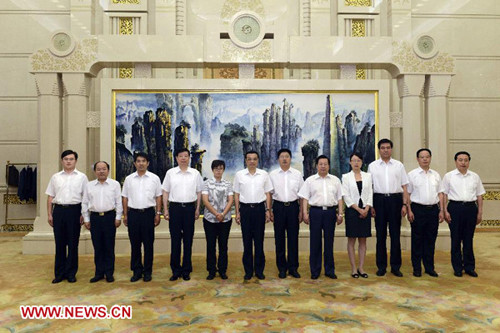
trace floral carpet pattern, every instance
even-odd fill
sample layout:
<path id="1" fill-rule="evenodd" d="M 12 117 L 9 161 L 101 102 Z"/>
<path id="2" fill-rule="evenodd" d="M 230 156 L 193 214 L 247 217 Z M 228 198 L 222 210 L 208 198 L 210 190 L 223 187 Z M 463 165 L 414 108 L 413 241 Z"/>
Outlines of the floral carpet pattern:
<path id="1" fill-rule="evenodd" d="M 412 277 L 409 252 L 403 253 L 403 279 L 389 274 L 383 277 L 375 277 L 374 253 L 368 252 L 366 270 L 370 275 L 368 279 L 350 277 L 350 271 L 346 252 L 335 253 L 337 281 L 322 276 L 317 280 L 310 280 L 307 252 L 300 255 L 302 279 L 278 279 L 273 253 L 267 253 L 266 279 L 244 282 L 240 253 L 230 253 L 229 280 L 222 280 L 218 277 L 211 281 L 206 280 L 205 257 L 200 255 L 193 258 L 194 271 L 190 281 L 168 281 L 170 274 L 168 255 L 155 255 L 153 281 L 130 283 L 129 255 L 117 255 L 115 283 L 101 282 L 91 284 L 87 281 L 93 276 L 93 258 L 90 254 L 81 256 L 77 283 L 70 284 L 66 281 L 56 285 L 51 284 L 53 268 L 53 255 L 21 255 L 21 234 L 0 234 L 0 287 L 0 332 L 404 332 L 500 332 L 500 233 L 476 233 L 475 244 L 478 279 L 467 276 L 460 278 L 454 277 L 448 252 L 436 253 L 436 271 L 441 275 L 437 279 L 424 274 L 421 278 Z M 113 305 L 133 305 L 133 319 L 104 319 L 82 320 L 54 319 L 22 320 L 19 305 L 102 305 L 109 307 Z"/>

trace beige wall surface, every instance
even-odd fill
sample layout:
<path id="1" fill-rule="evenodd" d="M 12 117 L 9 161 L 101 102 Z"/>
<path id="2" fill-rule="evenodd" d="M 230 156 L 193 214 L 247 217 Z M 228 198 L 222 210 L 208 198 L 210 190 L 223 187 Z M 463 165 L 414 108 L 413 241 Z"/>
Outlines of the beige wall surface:
<path id="1" fill-rule="evenodd" d="M 342 0 L 253 1 L 244 6 L 239 1 L 225 0 L 141 0 L 141 7 L 109 5 L 112 0 L 54 0 L 50 1 L 30 0 L 0 0 L 0 108 L 0 171 L 8 160 L 16 162 L 36 162 L 40 150 L 38 146 L 39 135 L 36 86 L 28 57 L 37 50 L 49 47 L 49 40 L 54 31 L 61 30 L 71 31 L 78 41 L 91 33 L 109 32 L 110 14 L 140 17 L 142 29 L 139 34 L 154 34 L 163 36 L 186 35 L 189 41 L 203 42 L 203 58 L 210 59 L 213 51 L 221 51 L 213 42 L 219 42 L 219 33 L 228 31 L 228 19 L 221 14 L 222 8 L 259 11 L 265 20 L 267 31 L 274 33 L 274 54 L 287 60 L 290 36 L 326 37 L 339 33 L 339 17 Z M 473 157 L 471 169 L 479 173 L 488 190 L 500 192 L 500 155 L 492 152 L 500 152 L 500 42 L 500 0 L 380 0 L 378 8 L 366 15 L 376 16 L 380 23 L 373 36 L 393 37 L 398 40 L 402 38 L 411 44 L 419 34 L 429 34 L 434 38 L 440 54 L 450 54 L 456 61 L 446 106 L 447 122 L 442 124 L 448 130 L 448 152 L 446 169 L 454 168 L 453 155 L 457 150 L 469 150 Z M 340 79 L 339 64 L 326 65 L 271 63 L 270 67 L 283 68 L 283 78 L 322 80 Z M 203 67 L 209 66 L 201 62 L 193 65 L 153 64 L 150 79 L 203 79 Z M 117 78 L 120 63 L 111 61 L 102 66 L 106 67 L 90 84 L 89 111 L 101 112 L 101 79 Z M 385 79 L 389 81 L 390 111 L 397 115 L 401 110 L 396 80 L 383 68 L 368 71 L 368 79 Z M 88 132 L 89 142 L 96 145 L 88 148 L 88 162 L 99 158 L 100 150 L 99 142 L 101 135 L 97 127 Z M 403 131 L 395 124 L 390 130 L 396 145 L 395 156 L 402 156 L 405 147 L 400 147 Z M 488 219 L 500 219 L 500 201 L 490 201 Z M 0 176 L 0 195 L 4 195 L 6 187 L 4 176 Z M 4 204 L 0 210 L 0 225 L 4 223 Z M 183 5 L 182 11 L 175 5 Z M 180 54 L 177 62 L 183 62 Z"/>

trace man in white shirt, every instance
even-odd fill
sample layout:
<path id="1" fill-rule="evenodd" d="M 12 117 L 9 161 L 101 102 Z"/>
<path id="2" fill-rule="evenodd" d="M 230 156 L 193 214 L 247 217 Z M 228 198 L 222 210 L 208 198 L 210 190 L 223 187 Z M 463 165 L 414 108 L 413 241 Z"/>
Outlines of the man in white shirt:
<path id="1" fill-rule="evenodd" d="M 169 221 L 169 227 L 171 238 L 171 250 L 170 263 L 172 274 L 170 281 L 174 281 L 181 277 L 185 280 L 190 280 L 190 274 L 192 271 L 192 245 L 194 233 L 194 223 L 199 218 L 200 212 L 201 192 L 203 185 L 203 180 L 199 172 L 195 169 L 189 167 L 190 153 L 186 147 L 174 152 L 178 166 L 167 171 L 162 185 L 164 213 L 165 219 Z M 183 245 L 183 257 L 181 266 L 181 241 Z"/>
<path id="2" fill-rule="evenodd" d="M 254 273 L 259 280 L 265 279 L 264 270 L 265 265 L 264 244 L 264 239 L 265 223 L 271 220 L 270 208 L 271 206 L 271 192 L 273 188 L 271 181 L 267 172 L 257 168 L 259 159 L 259 154 L 255 151 L 249 151 L 245 153 L 246 169 L 238 171 L 235 175 L 233 188 L 235 199 L 236 222 L 241 225 L 244 251 L 243 252 L 243 263 L 245 272 L 244 279 L 247 280 L 251 279 Z M 255 257 L 253 253 L 253 247 L 255 247 Z"/>
<path id="3" fill-rule="evenodd" d="M 279 273 L 279 278 L 286 278 L 287 272 L 292 276 L 296 278 L 300 278 L 298 271 L 299 264 L 298 255 L 298 247 L 299 225 L 302 219 L 302 206 L 299 201 L 298 193 L 304 182 L 301 172 L 291 167 L 292 152 L 288 149 L 284 148 L 278 151 L 277 156 L 280 167 L 273 171 L 269 175 L 274 189 L 272 194 L 273 202 L 272 219 L 274 222 L 275 244 L 276 252 L 276 262 Z M 288 251 L 288 257 L 286 254 L 286 248 Z"/>
<path id="4" fill-rule="evenodd" d="M 120 184 L 115 180 L 108 178 L 109 172 L 109 164 L 104 161 L 99 161 L 94 164 L 94 171 L 97 178 L 87 184 L 84 195 L 82 205 L 82 211 L 85 226 L 91 233 L 91 237 L 94 250 L 95 276 L 89 280 L 92 284 L 102 279 L 106 276 L 106 282 L 114 282 L 115 244 L 116 228 L 120 227 L 122 213 L 123 213 Z"/>
<path id="5" fill-rule="evenodd" d="M 340 180 L 335 176 L 328 173 L 330 166 L 330 160 L 326 155 L 321 155 L 316 158 L 316 164 L 318 173 L 307 178 L 298 194 L 302 198 L 303 212 L 303 219 L 305 223 L 309 225 L 310 235 L 310 255 L 309 260 L 312 279 L 318 279 L 321 273 L 322 261 L 322 234 L 323 232 L 324 252 L 324 258 L 325 276 L 332 279 L 336 279 L 333 250 L 335 227 L 335 223 L 341 225 L 344 215 L 344 209 L 342 195 L 342 188 Z M 310 210 L 308 214 L 308 205 L 310 205 Z"/>
<path id="6" fill-rule="evenodd" d="M 124 182 L 122 192 L 124 217 L 123 224 L 128 227 L 128 233 L 131 245 L 131 268 L 133 275 L 129 281 L 135 282 L 142 278 L 144 282 L 149 282 L 152 278 L 152 272 L 154 252 L 155 227 L 160 224 L 161 208 L 161 183 L 158 176 L 148 171 L 149 162 L 149 158 L 147 154 L 142 152 L 134 153 L 134 165 L 137 171 L 127 176 Z M 141 246 L 144 246 L 144 263 L 142 263 L 142 255 Z"/>
<path id="7" fill-rule="evenodd" d="M 479 176 L 475 173 L 469 170 L 470 154 L 464 150 L 456 153 L 454 157 L 456 166 L 456 169 L 447 173 L 443 178 L 442 185 L 442 191 L 444 195 L 444 204 L 449 203 L 445 208 L 445 220 L 449 224 L 451 239 L 451 259 L 455 277 L 461 277 L 463 270 L 467 274 L 473 277 L 479 276 L 475 270 L 475 260 L 473 250 L 473 238 L 476 226 L 482 222 L 483 200 L 482 195 L 486 193 Z"/>
<path id="8" fill-rule="evenodd" d="M 416 154 L 419 167 L 409 172 L 408 177 L 409 181 L 408 188 L 408 192 L 410 195 L 410 203 L 407 207 L 408 211 L 408 219 L 411 224 L 411 257 L 413 269 L 413 274 L 416 278 L 421 276 L 421 265 L 423 261 L 425 273 L 433 277 L 439 277 L 434 268 L 434 263 L 435 243 L 437 238 L 439 223 L 443 221 L 444 215 L 442 196 L 440 192 L 441 180 L 440 174 L 430 168 L 432 152 L 426 148 L 420 148 Z"/>
<path id="9" fill-rule="evenodd" d="M 372 214 L 375 218 L 375 223 L 377 240 L 376 245 L 376 252 L 377 276 L 385 276 L 387 267 L 387 248 L 386 244 L 387 234 L 387 227 L 389 230 L 391 243 L 390 258 L 391 273 L 399 278 L 403 276 L 400 269 L 402 263 L 400 238 L 401 226 L 401 218 L 406 215 L 407 193 L 408 178 L 404 167 L 401 162 L 391 158 L 393 145 L 392 141 L 388 139 L 381 139 L 377 144 L 381 158 L 369 164 L 368 172 L 372 174 L 372 178 L 374 191 Z"/>
<path id="10" fill-rule="evenodd" d="M 58 283 L 66 279 L 71 283 L 76 282 L 76 275 L 78 268 L 78 248 L 81 226 L 83 223 L 83 218 L 81 214 L 81 204 L 85 187 L 88 181 L 87 176 L 76 169 L 78 154 L 71 150 L 66 150 L 61 155 L 61 162 L 63 167 L 63 171 L 58 172 L 51 177 L 46 192 L 48 196 L 47 204 L 48 220 L 49 225 L 53 227 L 55 242 L 55 265 L 54 269 L 55 277 L 51 283 Z"/>

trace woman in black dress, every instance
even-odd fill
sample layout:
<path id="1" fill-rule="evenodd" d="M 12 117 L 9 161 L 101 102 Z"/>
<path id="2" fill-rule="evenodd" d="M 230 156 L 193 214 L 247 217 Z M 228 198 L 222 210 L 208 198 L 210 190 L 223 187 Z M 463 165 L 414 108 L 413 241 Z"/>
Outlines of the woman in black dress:
<path id="1" fill-rule="evenodd" d="M 370 209 L 373 204 L 373 198 L 372 179 L 370 174 L 361 171 L 361 167 L 363 163 L 362 155 L 358 153 L 353 153 L 350 157 L 350 163 L 352 171 L 342 176 L 343 199 L 347 207 L 345 218 L 346 226 L 346 235 L 348 238 L 348 253 L 352 271 L 351 275 L 353 278 L 368 277 L 363 268 L 366 251 L 366 238 L 371 236 L 371 216 Z M 359 246 L 358 250 L 359 258 L 359 266 L 356 268 L 355 251 L 354 247 L 356 240 L 358 237 Z"/>

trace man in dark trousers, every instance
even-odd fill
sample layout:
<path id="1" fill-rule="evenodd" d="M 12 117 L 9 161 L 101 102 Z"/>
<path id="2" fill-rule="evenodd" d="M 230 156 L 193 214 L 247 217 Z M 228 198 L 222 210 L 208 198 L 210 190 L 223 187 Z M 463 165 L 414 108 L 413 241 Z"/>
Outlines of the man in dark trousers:
<path id="1" fill-rule="evenodd" d="M 391 243 L 390 258 L 391 273 L 399 278 L 403 276 L 400 269 L 402 263 L 400 235 L 401 231 L 401 218 L 407 214 L 407 188 L 408 180 L 406 171 L 402 163 L 391 158 L 393 145 L 392 141 L 388 139 L 381 139 L 377 145 L 379 150 L 380 158 L 369 165 L 368 172 L 372 174 L 372 179 L 374 191 L 372 213 L 375 218 L 375 223 L 377 239 L 376 246 L 376 252 L 377 276 L 385 276 L 387 267 L 387 249 L 386 245 L 387 235 L 387 227 L 389 230 Z"/>
<path id="2" fill-rule="evenodd" d="M 185 280 L 190 280 L 190 274 L 192 271 L 192 246 L 194 234 L 194 225 L 200 214 L 201 193 L 203 185 L 203 180 L 200 174 L 196 169 L 189 167 L 190 153 L 187 148 L 182 148 L 175 152 L 175 156 L 178 166 L 167 171 L 162 185 L 163 195 L 164 215 L 165 219 L 169 221 L 169 227 L 171 238 L 171 251 L 170 264 L 172 271 L 172 275 L 169 281 L 174 281 L 181 277 Z M 183 245 L 183 257 L 181 266 L 181 242 Z"/>
<path id="3" fill-rule="evenodd" d="M 470 154 L 464 150 L 456 153 L 454 157 L 456 166 L 456 169 L 447 173 L 443 178 L 442 185 L 442 190 L 444 194 L 444 203 L 448 202 L 447 207 L 445 204 L 445 219 L 449 226 L 451 238 L 451 261 L 455 276 L 461 277 L 464 270 L 467 275 L 474 277 L 479 276 L 475 270 L 475 259 L 473 251 L 473 238 L 476 226 L 481 223 L 482 219 L 483 205 L 483 199 L 482 195 L 486 193 L 481 180 L 477 174 L 469 170 Z"/>
<path id="4" fill-rule="evenodd" d="M 161 183 L 158 176 L 148 171 L 149 162 L 149 158 L 146 153 L 141 152 L 134 154 L 134 165 L 137 171 L 126 177 L 122 190 L 124 217 L 123 224 L 128 227 L 128 232 L 131 245 L 131 268 L 133 275 L 129 281 L 135 282 L 142 278 L 144 282 L 149 282 L 152 278 L 152 272 L 154 252 L 155 227 L 160 224 L 161 208 Z M 142 255 L 141 246 L 144 245 L 144 265 L 142 262 Z"/>
<path id="5" fill-rule="evenodd" d="M 76 282 L 76 275 L 78 268 L 78 249 L 80 232 L 83 221 L 81 204 L 83 197 L 85 187 L 88 182 L 87 176 L 83 173 L 76 170 L 76 165 L 78 157 L 77 153 L 71 150 L 66 150 L 61 155 L 61 159 L 63 170 L 53 175 L 50 180 L 46 192 L 48 198 L 47 203 L 48 221 L 49 225 L 53 227 L 55 242 L 55 277 L 51 283 L 58 283 L 66 279 L 71 283 Z"/>
<path id="6" fill-rule="evenodd" d="M 109 164 L 104 161 L 99 161 L 94 164 L 94 171 L 97 178 L 87 184 L 82 204 L 82 211 L 85 226 L 91 233 L 91 237 L 94 250 L 95 276 L 89 280 L 92 284 L 102 279 L 106 276 L 106 282 L 114 282 L 115 244 L 116 229 L 120 226 L 123 209 L 122 204 L 120 184 L 115 180 L 108 178 L 109 172 Z"/>
<path id="7" fill-rule="evenodd" d="M 296 278 L 300 278 L 298 271 L 299 264 L 298 255 L 299 250 L 298 247 L 299 225 L 302 220 L 302 206 L 299 199 L 298 193 L 304 182 L 301 172 L 291 167 L 292 152 L 288 149 L 285 148 L 278 150 L 277 157 L 280 167 L 272 171 L 269 175 L 273 185 L 273 202 L 272 219 L 274 222 L 275 246 L 276 250 L 276 263 L 279 271 L 278 278 L 286 278 L 287 272 L 292 276 Z"/>
<path id="8" fill-rule="evenodd" d="M 407 208 L 408 210 L 408 219 L 411 224 L 411 257 L 413 268 L 413 274 L 416 278 L 421 276 L 421 266 L 423 261 L 425 273 L 433 277 L 439 277 L 434 267 L 434 263 L 435 243 L 437 238 L 439 223 L 443 221 L 444 215 L 442 197 L 442 193 L 440 193 L 441 178 L 438 172 L 430 169 L 431 159 L 431 151 L 425 147 L 417 151 L 417 160 L 419 167 L 409 172 L 408 177 L 409 181 L 408 188 L 410 203 Z"/>
<path id="9" fill-rule="evenodd" d="M 236 223 L 241 225 L 243 244 L 243 257 L 242 259 L 245 272 L 244 279 L 250 281 L 255 271 L 255 276 L 261 280 L 265 279 L 264 270 L 265 264 L 264 243 L 265 223 L 271 220 L 270 208 L 271 206 L 271 192 L 273 189 L 271 181 L 267 172 L 257 168 L 259 160 L 259 154 L 255 151 L 248 151 L 245 155 L 245 160 L 247 168 L 237 172 L 234 178 L 233 188 L 235 200 Z"/>

